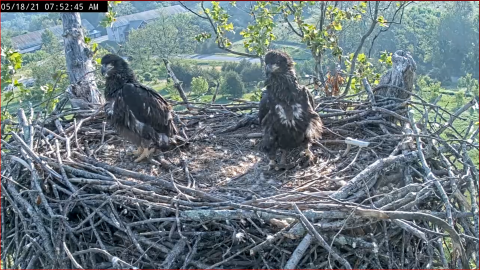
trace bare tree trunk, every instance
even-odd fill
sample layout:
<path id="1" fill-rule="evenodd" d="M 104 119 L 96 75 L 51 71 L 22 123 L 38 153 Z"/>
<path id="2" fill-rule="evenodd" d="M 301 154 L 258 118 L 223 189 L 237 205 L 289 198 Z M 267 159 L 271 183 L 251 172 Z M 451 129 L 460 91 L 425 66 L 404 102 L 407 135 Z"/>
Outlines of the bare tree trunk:
<path id="1" fill-rule="evenodd" d="M 103 104 L 104 100 L 99 91 L 96 84 L 94 74 L 94 68 L 92 64 L 92 53 L 87 46 L 84 40 L 84 35 L 82 30 L 80 13 L 66 12 L 61 14 L 63 25 L 64 35 L 63 33 L 67 69 L 71 85 L 68 90 L 70 99 L 73 107 L 91 107 L 99 104 Z M 75 104 L 78 102 L 72 102 L 74 100 L 83 100 L 85 103 Z"/>

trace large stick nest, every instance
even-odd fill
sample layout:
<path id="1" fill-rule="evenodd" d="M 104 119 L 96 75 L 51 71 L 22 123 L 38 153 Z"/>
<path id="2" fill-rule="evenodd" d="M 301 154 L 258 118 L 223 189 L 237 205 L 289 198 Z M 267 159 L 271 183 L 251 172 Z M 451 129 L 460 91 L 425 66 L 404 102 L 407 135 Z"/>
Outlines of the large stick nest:
<path id="1" fill-rule="evenodd" d="M 106 124 L 103 113 L 85 110 L 69 111 L 35 120 L 20 110 L 16 126 L 2 142 L 2 259 L 5 268 L 307 268 L 467 268 L 478 264 L 478 169 L 467 154 L 470 149 L 478 149 L 478 130 L 454 130 L 454 121 L 465 121 L 461 114 L 477 104 L 474 99 L 454 114 L 418 98 L 414 101 L 392 102 L 396 98 L 367 98 L 361 93 L 352 97 L 321 99 L 317 108 L 326 126 L 324 138 L 312 147 L 318 162 L 309 168 L 299 166 L 287 171 L 265 171 L 266 160 L 256 147 L 262 133 L 256 122 L 255 102 L 205 106 L 193 104 L 192 111 L 177 114 L 180 125 L 190 140 L 190 144 L 156 156 L 149 162 L 133 163 L 134 158 L 125 154 L 134 147 L 123 140 Z M 368 143 L 367 148 L 345 144 L 348 137 Z M 288 161 L 296 165 L 300 151 L 292 151 Z M 442 139 L 444 131 L 451 131 L 452 139 Z M 60 117 L 74 115 L 73 120 L 61 121 Z M 407 108 L 415 111 L 416 120 L 407 112 Z"/>

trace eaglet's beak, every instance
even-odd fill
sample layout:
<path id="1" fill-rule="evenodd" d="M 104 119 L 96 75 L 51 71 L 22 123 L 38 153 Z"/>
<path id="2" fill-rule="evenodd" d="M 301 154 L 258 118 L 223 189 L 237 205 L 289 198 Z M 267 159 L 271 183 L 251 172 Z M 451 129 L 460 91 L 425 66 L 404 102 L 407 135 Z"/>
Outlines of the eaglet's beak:
<path id="1" fill-rule="evenodd" d="M 271 65 L 272 64 L 267 64 L 265 68 L 266 74 L 266 76 L 268 76 L 272 73 L 276 71 L 278 68 L 279 67 L 275 64 Z"/>
<path id="2" fill-rule="evenodd" d="M 105 76 L 107 68 L 106 69 L 105 65 L 102 65 L 101 68 L 101 72 L 102 76 Z"/>

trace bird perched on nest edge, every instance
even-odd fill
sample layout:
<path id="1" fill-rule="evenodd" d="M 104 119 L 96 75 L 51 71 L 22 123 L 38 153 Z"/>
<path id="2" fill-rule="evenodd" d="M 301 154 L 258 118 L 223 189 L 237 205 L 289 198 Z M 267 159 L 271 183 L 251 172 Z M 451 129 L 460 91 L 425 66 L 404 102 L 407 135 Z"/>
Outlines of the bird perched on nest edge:
<path id="1" fill-rule="evenodd" d="M 266 153 L 269 159 L 269 164 L 268 169 L 286 167 L 286 151 L 302 146 L 309 163 L 312 164 L 314 157 L 310 149 L 312 142 L 321 138 L 323 129 L 323 124 L 319 116 L 314 110 L 315 106 L 313 97 L 306 87 L 299 85 L 297 79 L 293 65 L 293 60 L 287 53 L 280 51 L 274 50 L 268 52 L 265 57 L 265 69 L 267 78 L 265 82 L 266 90 L 262 93 L 262 97 L 259 105 L 259 120 L 263 130 L 263 138 L 260 146 L 260 150 Z M 276 163 L 276 152 L 278 150 L 282 151 L 279 167 Z"/>
<path id="2" fill-rule="evenodd" d="M 107 120 L 116 130 L 121 136 L 135 144 L 138 148 L 133 154 L 138 157 L 134 162 L 139 162 L 144 159 L 149 157 L 155 150 L 155 145 L 162 151 L 177 143 L 176 139 L 181 139 L 173 120 L 172 108 L 164 98 L 154 90 L 138 82 L 134 73 L 125 60 L 117 55 L 111 54 L 107 54 L 101 60 L 101 74 L 106 77 L 105 94 L 106 103 L 105 107 L 105 111 L 107 115 Z M 150 149 L 152 142 L 154 147 Z"/>

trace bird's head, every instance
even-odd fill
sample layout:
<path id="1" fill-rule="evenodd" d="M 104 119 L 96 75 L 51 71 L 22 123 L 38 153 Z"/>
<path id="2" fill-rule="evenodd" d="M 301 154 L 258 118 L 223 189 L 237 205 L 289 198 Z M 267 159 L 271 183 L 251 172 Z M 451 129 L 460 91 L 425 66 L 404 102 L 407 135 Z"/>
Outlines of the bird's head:
<path id="1" fill-rule="evenodd" d="M 111 70 L 118 69 L 118 70 L 122 70 L 126 68 L 128 68 L 128 64 L 124 59 L 117 55 L 113 54 L 108 54 L 104 56 L 103 56 L 101 60 L 101 74 L 106 77 L 108 77 Z"/>
<path id="2" fill-rule="evenodd" d="M 294 63 L 292 58 L 285 52 L 277 50 L 273 50 L 268 52 L 265 56 L 265 69 L 267 77 L 271 76 L 273 74 L 278 74 L 283 73 L 287 71 L 292 67 Z"/>

